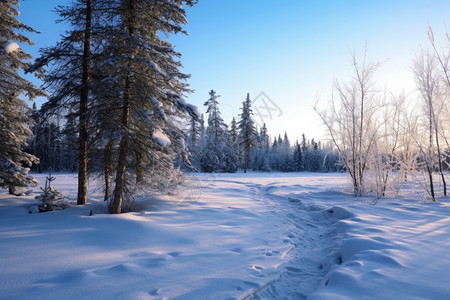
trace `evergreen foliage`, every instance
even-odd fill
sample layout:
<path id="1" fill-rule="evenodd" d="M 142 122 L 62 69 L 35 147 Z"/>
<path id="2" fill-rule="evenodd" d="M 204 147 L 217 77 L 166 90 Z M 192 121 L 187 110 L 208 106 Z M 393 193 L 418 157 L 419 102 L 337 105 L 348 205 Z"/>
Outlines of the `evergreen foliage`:
<path id="1" fill-rule="evenodd" d="M 208 118 L 208 122 L 203 143 L 202 154 L 200 160 L 202 170 L 206 172 L 235 172 L 237 169 L 237 157 L 235 153 L 231 136 L 226 127 L 228 127 L 222 119 L 217 98 L 219 97 L 213 89 L 209 92 L 210 97 L 204 104 L 207 108 Z"/>
<path id="2" fill-rule="evenodd" d="M 65 201 L 64 197 L 61 192 L 56 189 L 56 188 L 51 186 L 51 182 L 57 178 L 51 176 L 51 172 L 46 178 L 45 187 L 41 189 L 43 193 L 35 198 L 43 202 L 38 206 L 39 212 L 46 212 L 51 211 L 62 210 L 71 206 Z"/>
<path id="3" fill-rule="evenodd" d="M 178 71 L 182 64 L 178 60 L 181 54 L 175 51 L 172 45 L 161 37 L 171 34 L 186 33 L 181 26 L 187 23 L 183 5 L 193 5 L 195 1 L 155 1 L 133 0 L 116 1 L 96 0 L 77 0 L 66 6 L 58 6 L 57 10 L 62 20 L 70 24 L 71 28 L 57 45 L 41 50 L 42 54 L 31 71 L 47 65 L 51 68 L 45 76 L 46 87 L 53 92 L 50 101 L 44 105 L 43 114 L 64 113 L 68 116 L 75 114 L 79 117 L 79 136 L 80 146 L 79 171 L 84 168 L 89 154 L 91 172 L 103 173 L 105 188 L 105 198 L 109 198 L 112 179 L 115 175 L 111 212 L 120 213 L 124 197 L 130 199 L 132 195 L 127 195 L 135 184 L 156 188 L 173 172 L 178 172 L 174 166 L 174 160 L 181 156 L 189 167 L 189 156 L 181 121 L 189 115 L 198 119 L 199 115 L 195 107 L 186 103 L 182 96 L 189 91 L 185 81 L 189 76 Z M 88 140 L 87 131 L 92 135 Z M 88 152 L 83 148 L 89 145 Z"/>
<path id="4" fill-rule="evenodd" d="M 19 32 L 36 32 L 32 28 L 25 25 L 18 20 L 19 13 L 18 9 L 20 5 L 18 0 L 0 1 L 0 187 L 9 189 L 10 194 L 15 194 L 15 188 L 37 183 L 32 176 L 27 174 L 33 163 L 38 163 L 38 158 L 22 150 L 28 146 L 28 139 L 32 134 L 30 129 L 31 123 L 28 106 L 21 97 L 25 97 L 31 100 L 38 96 L 45 96 L 44 92 L 22 77 L 18 71 L 26 69 L 31 65 L 26 61 L 32 57 L 20 48 L 16 42 L 33 45 L 31 40 Z"/>
<path id="5" fill-rule="evenodd" d="M 242 106 L 242 113 L 239 115 L 240 119 L 237 124 L 238 124 L 238 137 L 237 142 L 241 153 L 243 158 L 242 165 L 241 165 L 245 173 L 249 166 L 250 159 L 251 153 L 257 142 L 257 133 L 255 125 L 252 117 L 253 113 L 251 108 L 251 104 L 250 95 L 247 93 L 247 97 Z"/>

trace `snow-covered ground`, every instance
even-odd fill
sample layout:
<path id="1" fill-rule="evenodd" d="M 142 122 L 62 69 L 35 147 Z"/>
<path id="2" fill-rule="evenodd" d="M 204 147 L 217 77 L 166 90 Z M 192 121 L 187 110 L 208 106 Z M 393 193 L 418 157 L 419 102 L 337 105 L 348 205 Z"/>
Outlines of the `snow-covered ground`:
<path id="1" fill-rule="evenodd" d="M 300 299 L 309 297 L 313 299 L 450 299 L 450 205 L 448 197 L 437 203 L 430 203 L 406 197 L 381 199 L 375 207 L 369 198 L 358 199 L 347 193 L 347 178 L 345 174 L 304 174 L 240 173 L 214 175 L 206 174 L 189 175 L 192 188 L 182 188 L 177 196 L 137 196 L 140 211 L 118 215 L 105 215 L 105 205 L 92 187 L 89 205 L 73 207 L 64 211 L 35 214 L 29 214 L 29 208 L 38 203 L 34 199 L 40 189 L 25 197 L 10 197 L 3 189 L 0 194 L 0 299 Z M 73 201 L 76 195 L 76 176 L 72 174 L 57 174 L 54 185 Z M 43 175 L 36 175 L 41 184 L 45 182 Z"/>

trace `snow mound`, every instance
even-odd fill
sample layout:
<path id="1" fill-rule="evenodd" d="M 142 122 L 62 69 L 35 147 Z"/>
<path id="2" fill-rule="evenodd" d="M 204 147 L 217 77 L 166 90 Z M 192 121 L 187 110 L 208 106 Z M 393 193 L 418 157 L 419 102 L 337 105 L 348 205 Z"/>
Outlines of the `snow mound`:
<path id="1" fill-rule="evenodd" d="M 152 139 L 160 145 L 164 147 L 168 146 L 172 143 L 171 142 L 169 138 L 165 133 L 158 129 L 157 129 L 153 132 L 152 137 Z"/>
<path id="2" fill-rule="evenodd" d="M 447 249 L 450 245 L 450 207 L 447 203 L 433 204 L 417 203 L 403 199 L 383 199 L 383 202 L 375 206 L 366 204 L 347 204 L 346 209 L 352 214 L 347 218 L 338 220 L 331 226 L 336 237 L 329 249 L 333 249 L 323 261 L 323 265 L 329 267 L 329 274 L 325 276 L 321 287 L 308 298 L 311 299 L 447 299 L 450 294 L 450 287 L 447 282 L 450 275 L 450 255 Z M 325 210 L 324 215 L 330 214 Z"/>
<path id="3" fill-rule="evenodd" d="M 324 215 L 326 219 L 345 219 L 350 218 L 354 216 L 354 214 L 343 208 L 338 206 L 335 206 L 331 208 L 324 211 L 323 210 L 323 215 Z"/>
<path id="4" fill-rule="evenodd" d="M 20 48 L 18 44 L 14 42 L 9 42 L 5 44 L 4 48 L 6 53 L 8 54 L 19 50 Z"/>
<path id="5" fill-rule="evenodd" d="M 198 118 L 202 117 L 201 116 L 201 114 L 199 108 L 196 106 L 191 104 L 187 104 L 187 105 L 196 116 Z"/>

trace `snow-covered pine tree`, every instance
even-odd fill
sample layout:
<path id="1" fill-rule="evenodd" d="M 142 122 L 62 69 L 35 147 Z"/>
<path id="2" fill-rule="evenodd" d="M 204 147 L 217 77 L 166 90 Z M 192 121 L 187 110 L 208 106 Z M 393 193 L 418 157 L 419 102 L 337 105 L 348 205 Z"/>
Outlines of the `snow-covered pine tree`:
<path id="1" fill-rule="evenodd" d="M 268 153 L 269 149 L 269 137 L 267 133 L 267 128 L 264 122 L 262 129 L 261 127 L 257 136 L 257 142 L 251 154 L 250 159 L 250 164 L 249 168 L 260 171 L 270 171 L 269 157 Z"/>
<path id="2" fill-rule="evenodd" d="M 304 170 L 303 163 L 303 157 L 301 147 L 298 141 L 299 140 L 297 140 L 294 146 L 293 157 L 293 167 L 294 171 L 302 171 Z"/>
<path id="3" fill-rule="evenodd" d="M 198 120 L 194 117 L 190 117 L 190 124 L 188 136 L 188 144 L 190 151 L 197 151 L 198 145 L 199 147 L 200 131 L 200 126 Z"/>
<path id="4" fill-rule="evenodd" d="M 64 22 L 70 24 L 71 28 L 64 34 L 55 46 L 41 49 L 41 55 L 29 71 L 38 71 L 43 77 L 45 83 L 44 87 L 50 91 L 51 95 L 48 102 L 43 105 L 42 110 L 43 114 L 76 114 L 78 118 L 78 136 L 79 142 L 78 165 L 78 187 L 77 204 L 87 204 L 87 183 L 88 175 L 87 171 L 88 157 L 88 102 L 92 88 L 91 77 L 92 60 L 94 55 L 102 45 L 103 36 L 105 32 L 105 24 L 112 22 L 108 9 L 112 1 L 100 0 L 76 0 L 65 6 L 60 5 L 55 9 L 60 17 L 59 22 Z M 44 76 L 41 70 L 44 66 L 49 66 L 49 71 Z"/>
<path id="5" fill-rule="evenodd" d="M 231 140 L 233 147 L 234 152 L 238 158 L 239 161 L 240 154 L 238 142 L 238 132 L 237 123 L 235 119 L 235 117 L 233 117 L 233 118 L 230 125 L 230 132 L 229 130 Z"/>
<path id="6" fill-rule="evenodd" d="M 207 107 L 208 119 L 208 125 L 206 129 L 202 152 L 201 162 L 202 170 L 206 172 L 234 172 L 237 168 L 237 158 L 233 150 L 230 134 L 228 133 L 227 126 L 222 119 L 217 98 L 219 97 L 214 90 L 209 91 L 210 98 L 203 104 Z"/>
<path id="7" fill-rule="evenodd" d="M 44 92 L 25 79 L 19 74 L 19 70 L 28 68 L 30 64 L 26 61 L 32 58 L 30 55 L 21 49 L 17 43 L 25 43 L 33 46 L 32 41 L 27 37 L 18 31 L 36 32 L 35 30 L 20 22 L 17 18 L 19 14 L 18 9 L 20 5 L 18 0 L 0 1 L 0 186 L 3 188 L 8 188 L 10 193 L 14 193 L 16 187 L 26 186 L 28 184 L 37 184 L 32 176 L 28 175 L 28 170 L 34 162 L 38 162 L 36 157 L 23 151 L 27 144 L 27 139 L 32 133 L 29 128 L 31 124 L 29 116 L 29 107 L 21 97 L 23 96 L 31 100 L 37 96 L 45 96 Z"/>
<path id="8" fill-rule="evenodd" d="M 224 137 L 225 138 L 224 149 L 225 162 L 224 171 L 227 172 L 236 172 L 238 168 L 239 162 L 239 158 L 236 152 L 235 147 L 232 141 L 231 133 L 228 129 Z"/>
<path id="9" fill-rule="evenodd" d="M 51 182 L 57 178 L 51 176 L 50 172 L 46 179 L 44 188 L 41 188 L 42 192 L 40 195 L 35 198 L 43 202 L 38 206 L 39 212 L 45 212 L 58 210 L 62 210 L 71 206 L 65 201 L 64 197 L 61 192 L 56 189 L 56 188 L 51 186 Z"/>
<path id="10" fill-rule="evenodd" d="M 293 158 L 291 146 L 290 145 L 290 141 L 286 132 L 285 132 L 282 144 L 282 147 L 280 147 L 281 153 L 280 152 L 281 158 L 281 171 L 286 172 L 293 171 L 293 162 L 292 158 Z"/>
<path id="11" fill-rule="evenodd" d="M 245 174 L 248 168 L 251 153 L 257 142 L 257 133 L 255 125 L 252 117 L 253 113 L 251 106 L 251 102 L 250 97 L 248 92 L 246 99 L 242 104 L 242 113 L 238 116 L 240 116 L 240 120 L 238 122 L 238 144 L 243 157 L 242 166 Z"/>
<path id="12" fill-rule="evenodd" d="M 262 128 L 260 129 L 259 140 L 260 145 L 265 148 L 268 149 L 270 145 L 269 144 L 269 137 L 267 128 L 265 123 L 264 123 Z"/>
<path id="13" fill-rule="evenodd" d="M 177 171 L 173 166 L 174 157 L 183 156 L 187 160 L 185 137 L 177 119 L 184 119 L 188 115 L 198 117 L 198 112 L 195 106 L 187 104 L 183 98 L 183 94 L 189 91 L 184 80 L 190 77 L 180 72 L 181 63 L 177 59 L 181 56 L 168 41 L 161 38 L 170 34 L 186 33 L 181 26 L 187 23 L 184 4 L 191 6 L 195 1 L 174 0 L 149 1 L 141 0 L 125 0 L 121 1 L 112 1 L 110 13 L 114 22 L 107 34 L 107 45 L 103 52 L 104 61 L 112 65 L 113 74 L 108 74 L 109 86 L 120 92 L 120 96 L 112 106 L 114 113 L 121 118 L 115 131 L 119 143 L 114 193 L 110 213 L 121 213 L 123 197 L 132 176 L 139 173 L 138 168 L 145 168 L 150 183 L 157 183 L 172 178 Z M 133 166 L 130 162 L 134 163 L 134 173 L 126 167 Z"/>
<path id="14" fill-rule="evenodd" d="M 310 171 L 310 158 L 309 143 L 306 138 L 305 134 L 303 132 L 302 136 L 301 145 L 300 143 L 302 155 L 302 160 L 303 170 L 308 171 Z"/>
<path id="15" fill-rule="evenodd" d="M 321 157 L 321 153 L 317 142 L 315 142 L 314 137 L 311 141 L 310 158 L 310 171 L 315 172 L 317 172 L 321 170 L 321 161 L 324 159 Z"/>
<path id="16" fill-rule="evenodd" d="M 261 150 L 260 149 L 261 153 L 260 155 L 262 158 L 262 162 L 260 168 L 260 170 L 268 172 L 271 171 L 270 164 L 270 154 L 269 156 L 270 149 L 270 145 L 269 141 L 270 139 L 267 128 L 265 122 L 260 130 L 259 138 L 259 142 Z"/>
<path id="17" fill-rule="evenodd" d="M 270 153 L 270 157 L 271 169 L 274 170 L 281 171 L 283 168 L 283 159 L 284 155 L 283 155 L 285 147 L 284 148 L 283 141 L 280 134 L 278 137 L 275 137 L 272 146 Z"/>
<path id="18" fill-rule="evenodd" d="M 200 168 L 199 160 L 200 154 L 201 132 L 201 125 L 198 119 L 194 117 L 190 117 L 188 136 L 188 147 L 191 157 L 190 161 L 194 167 L 197 172 Z"/>
<path id="19" fill-rule="evenodd" d="M 205 136 L 203 146 L 201 160 L 200 159 L 202 171 L 209 172 L 221 172 L 221 163 L 223 162 L 221 149 L 222 145 L 223 137 L 225 134 L 225 124 L 221 116 L 219 108 L 219 104 L 217 98 L 221 96 L 216 94 L 215 90 L 211 90 L 209 93 L 210 98 L 203 104 L 207 107 L 208 121 L 205 132 Z"/>

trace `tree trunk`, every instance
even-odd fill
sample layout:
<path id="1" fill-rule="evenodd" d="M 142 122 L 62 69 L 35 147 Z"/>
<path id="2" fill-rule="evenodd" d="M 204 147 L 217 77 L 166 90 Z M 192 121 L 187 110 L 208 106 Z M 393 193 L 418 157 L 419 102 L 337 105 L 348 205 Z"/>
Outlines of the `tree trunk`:
<path id="1" fill-rule="evenodd" d="M 88 158 L 87 151 L 88 149 L 87 114 L 89 91 L 90 73 L 90 51 L 91 29 L 92 0 L 86 0 L 86 20 L 84 36 L 84 47 L 82 67 L 83 68 L 82 77 L 82 88 L 80 97 L 79 118 L 79 158 L 78 181 L 78 188 L 77 205 L 87 204 L 87 184 L 88 176 L 87 168 Z"/>
<path id="2" fill-rule="evenodd" d="M 125 188 L 125 177 L 127 164 L 128 146 L 129 145 L 128 130 L 130 119 L 130 97 L 131 87 L 130 74 L 127 74 L 125 81 L 125 89 L 123 101 L 122 116 L 122 134 L 119 146 L 119 153 L 114 192 L 113 198 L 113 202 L 110 208 L 110 214 L 120 214 L 123 200 L 123 195 Z M 130 12 L 130 19 L 125 21 L 128 27 L 128 33 L 131 37 L 135 35 L 134 29 L 132 25 L 133 20 L 134 4 L 133 0 L 128 0 L 128 8 Z"/>
<path id="3" fill-rule="evenodd" d="M 141 185 L 144 181 L 144 169 L 142 165 L 142 155 L 137 151 L 135 151 L 136 169 L 136 185 Z"/>
<path id="4" fill-rule="evenodd" d="M 15 186 L 11 184 L 9 184 L 8 189 L 9 194 L 11 195 L 15 195 Z"/>
<path id="5" fill-rule="evenodd" d="M 117 170 L 115 183 L 114 196 L 112 205 L 110 209 L 110 213 L 115 214 L 120 214 L 122 205 L 123 197 L 123 193 L 125 186 L 125 177 L 128 147 L 129 142 L 127 129 L 128 129 L 130 117 L 130 80 L 128 76 L 126 79 L 123 105 L 122 114 L 122 123 L 123 131 L 119 147 L 119 153 Z"/>
<path id="6" fill-rule="evenodd" d="M 110 170 L 112 169 L 111 165 L 112 161 L 112 148 L 113 144 L 112 139 L 109 139 L 107 144 L 104 150 L 104 172 L 105 188 L 104 201 L 108 201 L 110 194 L 110 184 L 109 180 L 110 176 Z"/>
<path id="7" fill-rule="evenodd" d="M 432 174 L 432 170 L 428 162 L 426 162 L 427 171 L 429 178 L 430 191 L 430 195 L 432 199 L 433 202 L 436 202 L 435 194 L 434 190 L 434 186 Z"/>
<path id="8" fill-rule="evenodd" d="M 432 115 L 433 109 L 432 101 L 431 97 L 428 98 L 429 112 L 429 147 L 428 151 L 429 155 L 429 161 L 426 161 L 427 172 L 428 172 L 430 183 L 429 181 L 430 187 L 430 194 L 433 202 L 436 202 L 434 190 L 433 176 L 432 178 L 433 168 L 433 150 L 432 152 L 433 144 L 433 113 Z"/>
<path id="9" fill-rule="evenodd" d="M 443 184 L 443 190 L 444 196 L 447 196 L 447 189 L 445 177 L 443 170 L 442 163 L 442 158 L 440 146 L 439 142 L 439 138 L 438 127 L 436 117 L 433 109 L 433 119 L 435 130 L 435 138 L 437 150 L 438 161 L 438 165 L 439 173 L 440 173 Z"/>

